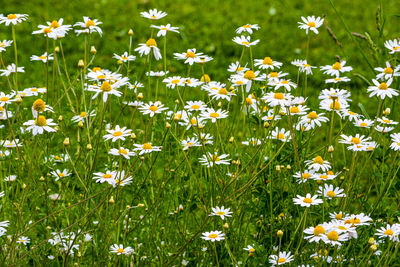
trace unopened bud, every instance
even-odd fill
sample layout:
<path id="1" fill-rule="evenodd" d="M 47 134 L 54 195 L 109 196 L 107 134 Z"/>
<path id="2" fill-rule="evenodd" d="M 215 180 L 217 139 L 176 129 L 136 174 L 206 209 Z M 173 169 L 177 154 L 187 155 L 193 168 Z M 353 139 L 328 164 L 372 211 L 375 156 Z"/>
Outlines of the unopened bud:
<path id="1" fill-rule="evenodd" d="M 22 186 L 23 190 L 24 189 L 26 188 L 26 184 L 24 183 Z"/>
<path id="2" fill-rule="evenodd" d="M 91 46 L 90 53 L 95 54 L 97 53 L 97 51 L 95 47 L 96 46 Z"/>
<path id="3" fill-rule="evenodd" d="M 180 103 L 178 99 L 176 99 L 175 102 L 177 104 L 179 104 Z"/>
<path id="4" fill-rule="evenodd" d="M 79 68 L 83 68 L 84 66 L 84 61 L 83 60 L 79 60 L 78 62 L 78 66 Z"/>
<path id="5" fill-rule="evenodd" d="M 330 153 L 334 152 L 334 148 L 331 144 L 328 148 L 328 152 Z"/>
<path id="6" fill-rule="evenodd" d="M 113 197 L 112 195 L 109 201 L 110 204 L 114 204 L 115 202 L 114 198 Z"/>
<path id="7" fill-rule="evenodd" d="M 167 129 L 171 128 L 171 124 L 167 122 L 166 123 L 166 127 Z"/>
<path id="8" fill-rule="evenodd" d="M 270 127 L 269 121 L 268 123 L 267 120 L 264 124 L 264 128 L 266 128 Z"/>
<path id="9" fill-rule="evenodd" d="M 181 203 L 178 208 L 179 211 L 183 211 L 184 209 L 183 205 Z"/>
<path id="10" fill-rule="evenodd" d="M 278 230 L 277 232 L 277 236 L 280 237 L 284 236 L 283 235 L 283 231 L 282 230 Z"/>
<path id="11" fill-rule="evenodd" d="M 373 237 L 371 237 L 370 239 L 369 237 L 368 244 L 372 245 L 375 244 L 375 241 Z"/>
<path id="12" fill-rule="evenodd" d="M 229 229 L 229 224 L 227 223 L 226 222 L 223 226 L 224 229 Z"/>
<path id="13" fill-rule="evenodd" d="M 383 112 L 383 115 L 387 116 L 390 115 L 391 111 L 391 109 L 390 108 L 386 108 Z"/>
<path id="14" fill-rule="evenodd" d="M 234 139 L 234 137 L 232 135 L 229 140 L 229 143 L 233 143 Z"/>
<path id="15" fill-rule="evenodd" d="M 207 83 L 211 81 L 210 77 L 208 76 L 210 75 L 205 74 L 201 77 L 200 81 L 202 82 L 206 82 Z"/>
<path id="16" fill-rule="evenodd" d="M 18 104 L 22 103 L 23 100 L 22 99 L 20 95 L 16 95 L 15 98 L 16 103 Z"/>
<path id="17" fill-rule="evenodd" d="M 291 165 L 287 165 L 286 168 L 287 170 L 291 170 Z"/>
<path id="18" fill-rule="evenodd" d="M 146 206 L 142 203 L 139 203 L 137 207 L 139 207 L 140 208 Z"/>
<path id="19" fill-rule="evenodd" d="M 61 122 L 63 120 L 63 116 L 61 115 L 58 117 L 58 121 Z"/>
<path id="20" fill-rule="evenodd" d="M 81 127 L 81 129 L 84 125 L 82 121 L 79 121 L 78 123 L 78 127 Z"/>
<path id="21" fill-rule="evenodd" d="M 70 143 L 70 141 L 68 137 L 66 138 L 65 138 L 63 142 L 64 146 L 68 146 Z"/>
<path id="22" fill-rule="evenodd" d="M 131 137 L 132 140 L 135 140 L 136 138 L 136 137 L 135 133 L 132 133 L 130 137 Z"/>
<path id="23" fill-rule="evenodd" d="M 137 99 L 141 100 L 142 98 L 143 100 L 143 95 L 144 94 L 140 93 L 137 95 Z"/>
<path id="24" fill-rule="evenodd" d="M 134 34 L 133 30 L 131 29 L 129 29 L 128 34 L 129 36 L 133 36 Z"/>
<path id="25" fill-rule="evenodd" d="M 279 172 L 281 171 L 281 169 L 279 165 L 276 166 L 276 171 Z"/>
<path id="26" fill-rule="evenodd" d="M 40 181 L 44 181 L 45 179 L 42 175 L 39 179 Z"/>
<path id="27" fill-rule="evenodd" d="M 217 106 L 220 107 L 222 106 L 222 102 L 220 102 L 222 101 L 218 102 Z"/>
<path id="28" fill-rule="evenodd" d="M 91 144 L 87 144 L 86 149 L 87 147 L 87 150 L 91 151 L 92 149 L 92 145 Z"/>
<path id="29" fill-rule="evenodd" d="M 54 50 L 55 53 L 59 53 L 60 51 L 60 50 L 59 46 L 56 46 Z"/>
<path id="30" fill-rule="evenodd" d="M 122 65 L 123 63 L 123 61 L 119 59 L 117 62 L 118 65 Z"/>
<path id="31" fill-rule="evenodd" d="M 377 246 L 375 245 L 371 245 L 370 248 L 372 251 L 376 251 L 377 250 Z"/>

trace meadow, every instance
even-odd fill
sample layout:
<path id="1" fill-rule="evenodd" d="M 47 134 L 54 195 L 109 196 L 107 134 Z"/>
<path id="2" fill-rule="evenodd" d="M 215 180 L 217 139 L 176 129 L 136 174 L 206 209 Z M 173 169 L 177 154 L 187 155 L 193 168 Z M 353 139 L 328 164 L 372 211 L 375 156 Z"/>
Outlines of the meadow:
<path id="1" fill-rule="evenodd" d="M 296 266 L 399 266 L 400 202 L 399 180 L 400 158 L 399 107 L 400 68 L 399 9 L 395 1 L 353 1 L 349 3 L 334 1 L 173 1 L 135 1 L 61 2 L 57 5 L 35 0 L 28 3 L 10 2 L 0 17 L 0 263 L 4 266 Z"/>

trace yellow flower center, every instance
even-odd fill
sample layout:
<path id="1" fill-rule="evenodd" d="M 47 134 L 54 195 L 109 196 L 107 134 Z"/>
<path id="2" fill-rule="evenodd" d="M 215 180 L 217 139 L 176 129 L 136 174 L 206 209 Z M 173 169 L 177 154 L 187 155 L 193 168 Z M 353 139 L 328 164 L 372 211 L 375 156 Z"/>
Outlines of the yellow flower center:
<path id="1" fill-rule="evenodd" d="M 357 114 L 351 111 L 348 111 L 348 114 L 352 115 L 356 115 Z"/>
<path id="2" fill-rule="evenodd" d="M 387 90 L 388 89 L 388 85 L 386 83 L 382 83 L 377 87 L 381 90 Z"/>
<path id="3" fill-rule="evenodd" d="M 328 197 L 332 198 L 336 196 L 336 193 L 333 191 L 328 191 L 327 194 Z"/>
<path id="4" fill-rule="evenodd" d="M 197 120 L 194 118 L 193 117 L 190 121 L 190 123 L 194 125 L 197 124 Z"/>
<path id="5" fill-rule="evenodd" d="M 311 65 L 309 64 L 304 64 L 303 66 L 307 68 L 311 67 Z"/>
<path id="6" fill-rule="evenodd" d="M 303 202 L 306 203 L 310 204 L 311 202 L 312 204 L 312 199 L 310 198 L 304 198 Z"/>
<path id="7" fill-rule="evenodd" d="M 310 112 L 307 117 L 309 119 L 313 120 L 318 118 L 318 114 L 315 112 Z"/>
<path id="8" fill-rule="evenodd" d="M 0 43 L 0 47 L 5 47 L 6 46 L 5 43 L 1 42 Z"/>
<path id="9" fill-rule="evenodd" d="M 63 177 L 66 175 L 63 173 L 58 173 L 58 176 Z"/>
<path id="10" fill-rule="evenodd" d="M 279 100 L 285 99 L 284 95 L 281 93 L 275 93 L 274 96 L 275 99 L 281 99 Z"/>
<path id="11" fill-rule="evenodd" d="M 121 59 L 126 60 L 128 60 L 128 57 L 122 56 L 121 55 Z"/>
<path id="12" fill-rule="evenodd" d="M 39 59 L 43 59 L 41 60 L 46 59 L 47 59 L 47 56 L 39 56 Z"/>
<path id="13" fill-rule="evenodd" d="M 225 215 L 225 212 L 222 211 L 215 213 L 220 216 L 223 215 Z"/>
<path id="14" fill-rule="evenodd" d="M 33 109 L 38 112 L 40 112 L 44 111 L 46 107 L 45 103 L 42 99 L 38 99 L 34 101 L 33 105 Z"/>
<path id="15" fill-rule="evenodd" d="M 314 229 L 313 235 L 314 234 L 316 236 L 320 235 L 321 234 L 325 234 L 326 232 L 324 228 L 325 227 L 320 226 L 322 225 L 317 225 Z"/>
<path id="16" fill-rule="evenodd" d="M 211 160 L 216 162 L 220 161 L 220 157 L 219 159 L 218 155 L 214 154 L 213 156 L 212 154 Z"/>
<path id="17" fill-rule="evenodd" d="M 47 34 L 52 32 L 52 30 L 49 26 L 48 28 L 44 28 L 43 31 L 44 34 Z"/>
<path id="18" fill-rule="evenodd" d="M 251 44 L 247 41 L 244 41 L 240 44 L 244 45 L 248 45 Z"/>
<path id="19" fill-rule="evenodd" d="M 193 105 L 190 107 L 193 109 L 199 109 L 200 107 L 200 105 L 195 105 L 197 104 Z"/>
<path id="20" fill-rule="evenodd" d="M 285 135 L 282 133 L 278 133 L 276 137 L 278 139 L 285 139 Z"/>
<path id="21" fill-rule="evenodd" d="M 236 84 L 241 85 L 243 84 L 243 81 L 238 80 L 237 82 L 236 80 Z"/>
<path id="22" fill-rule="evenodd" d="M 255 249 L 254 248 L 250 248 L 249 251 L 249 252 L 253 252 L 251 253 L 255 252 Z"/>
<path id="23" fill-rule="evenodd" d="M 339 238 L 339 236 L 337 232 L 336 231 L 332 231 L 328 233 L 327 236 L 329 240 L 333 241 L 337 241 Z"/>
<path id="24" fill-rule="evenodd" d="M 219 117 L 220 115 L 218 113 L 214 112 L 210 114 L 210 117 L 215 118 Z"/>
<path id="25" fill-rule="evenodd" d="M 118 153 L 121 154 L 127 155 L 128 153 L 128 151 L 124 149 L 120 149 Z"/>
<path id="26" fill-rule="evenodd" d="M 384 73 L 387 74 L 392 74 L 393 73 L 393 69 L 390 67 L 388 67 L 384 69 Z"/>
<path id="27" fill-rule="evenodd" d="M 147 150 L 151 150 L 152 149 L 152 145 L 149 143 L 144 143 L 142 147 L 143 149 Z"/>
<path id="28" fill-rule="evenodd" d="M 151 38 L 147 40 L 149 41 L 146 42 L 146 46 L 151 47 L 152 46 L 157 47 L 157 43 L 156 43 L 155 39 Z"/>
<path id="29" fill-rule="evenodd" d="M 342 226 L 338 226 L 338 229 L 346 231 L 348 229 L 346 227 Z"/>
<path id="30" fill-rule="evenodd" d="M 170 82 L 173 84 L 177 84 L 181 81 L 179 79 L 175 79 Z"/>
<path id="31" fill-rule="evenodd" d="M 91 70 L 94 72 L 95 72 L 103 70 L 99 67 L 95 67 Z"/>
<path id="32" fill-rule="evenodd" d="M 93 26 L 95 26 L 95 24 L 93 20 L 88 20 L 85 25 L 87 28 Z"/>
<path id="33" fill-rule="evenodd" d="M 392 48 L 397 51 L 398 50 L 400 49 L 400 46 L 397 46 Z"/>
<path id="34" fill-rule="evenodd" d="M 246 24 L 246 25 L 241 26 L 244 28 L 251 28 L 251 25 L 250 24 Z"/>
<path id="35" fill-rule="evenodd" d="M 256 78 L 254 71 L 249 70 L 245 72 L 244 77 L 245 78 L 249 80 L 252 80 Z"/>
<path id="36" fill-rule="evenodd" d="M 7 17 L 7 19 L 15 19 L 18 17 L 14 14 L 9 14 Z"/>
<path id="37" fill-rule="evenodd" d="M 285 80 L 280 83 L 284 84 L 288 84 L 289 82 Z"/>
<path id="38" fill-rule="evenodd" d="M 311 21 L 310 22 L 309 21 L 307 25 L 310 27 L 316 27 L 316 26 L 315 22 Z"/>
<path id="39" fill-rule="evenodd" d="M 53 157 L 57 160 L 61 160 L 62 158 L 59 156 L 58 156 Z"/>
<path id="40" fill-rule="evenodd" d="M 339 70 L 342 68 L 340 62 L 337 62 L 332 65 L 332 69 Z"/>
<path id="41" fill-rule="evenodd" d="M 8 101 L 10 99 L 7 97 L 1 97 L 1 99 L 0 100 L 4 102 Z"/>
<path id="42" fill-rule="evenodd" d="M 389 229 L 388 229 L 383 233 L 386 235 L 393 235 L 393 230 Z"/>
<path id="43" fill-rule="evenodd" d="M 188 51 L 190 52 L 187 52 L 185 56 L 187 57 L 185 58 L 195 58 L 196 56 L 194 52 Z"/>
<path id="44" fill-rule="evenodd" d="M 358 138 L 357 137 L 353 137 L 350 142 L 354 144 L 360 144 L 361 142 L 362 141 Z"/>
<path id="45" fill-rule="evenodd" d="M 253 103 L 252 99 L 247 97 L 246 100 L 246 104 L 251 105 Z"/>
<path id="46" fill-rule="evenodd" d="M 269 57 L 265 57 L 263 61 L 263 65 L 273 65 L 273 62 L 271 58 Z"/>
<path id="47" fill-rule="evenodd" d="M 218 235 L 216 234 L 210 234 L 209 237 L 210 238 L 214 239 L 218 237 Z"/>
<path id="48" fill-rule="evenodd" d="M 337 101 L 335 101 L 330 104 L 330 109 L 340 110 L 341 107 L 339 102 Z M 334 102 L 335 104 L 333 104 Z M 334 105 L 334 107 L 332 106 Z"/>
<path id="49" fill-rule="evenodd" d="M 86 112 L 81 112 L 79 116 L 82 118 L 86 116 Z"/>
<path id="50" fill-rule="evenodd" d="M 278 261 L 278 263 L 285 263 L 286 261 L 286 259 L 284 258 L 279 258 Z"/>
<path id="51" fill-rule="evenodd" d="M 340 78 L 334 78 L 334 81 L 340 81 L 342 79 Z"/>
<path id="52" fill-rule="evenodd" d="M 320 175 L 320 178 L 323 179 L 328 179 L 328 176 L 326 175 Z"/>
<path id="53" fill-rule="evenodd" d="M 51 28 L 56 28 L 60 27 L 59 23 L 57 22 L 59 21 L 53 20 L 50 25 Z"/>
<path id="54" fill-rule="evenodd" d="M 118 248 L 117 251 L 119 253 L 123 253 L 124 251 L 124 249 L 120 248 Z"/>
<path id="55" fill-rule="evenodd" d="M 238 67 L 236 71 L 242 71 L 243 69 L 243 67 Z"/>
<path id="56" fill-rule="evenodd" d="M 320 164 L 320 165 L 324 164 L 324 161 L 321 156 L 318 156 L 314 158 L 313 162 L 316 163 Z"/>
<path id="57" fill-rule="evenodd" d="M 150 106 L 149 109 L 153 112 L 157 111 L 158 109 L 158 107 L 154 105 Z"/>
<path id="58" fill-rule="evenodd" d="M 112 90 L 111 84 L 107 81 L 103 82 L 100 88 L 103 92 L 108 92 Z"/>
<path id="59" fill-rule="evenodd" d="M 299 108 L 296 106 L 294 106 L 290 108 L 290 113 L 299 113 Z"/>
<path id="60" fill-rule="evenodd" d="M 217 92 L 220 94 L 227 95 L 228 93 L 229 92 L 225 89 L 227 88 L 222 88 Z"/>
<path id="61" fill-rule="evenodd" d="M 303 173 L 302 176 L 303 179 L 309 179 L 311 176 L 311 174 L 309 173 Z"/>
<path id="62" fill-rule="evenodd" d="M 104 173 L 103 178 L 108 179 L 112 177 L 112 175 L 110 174 L 105 174 Z"/>
<path id="63" fill-rule="evenodd" d="M 335 218 L 339 220 L 341 220 L 343 217 L 344 216 L 340 213 L 336 215 Z"/>
<path id="64" fill-rule="evenodd" d="M 361 125 L 360 126 L 366 127 L 367 125 L 367 123 L 363 122 L 359 124 Z"/>
<path id="65" fill-rule="evenodd" d="M 272 78 L 275 78 L 279 76 L 278 72 L 272 72 L 268 75 Z"/>
<path id="66" fill-rule="evenodd" d="M 117 131 L 113 133 L 113 136 L 117 137 L 122 135 L 123 133 L 121 131 Z"/>
<path id="67" fill-rule="evenodd" d="M 42 127 L 47 125 L 47 121 L 45 117 L 43 116 L 39 116 L 35 121 L 35 125 L 40 126 Z"/>

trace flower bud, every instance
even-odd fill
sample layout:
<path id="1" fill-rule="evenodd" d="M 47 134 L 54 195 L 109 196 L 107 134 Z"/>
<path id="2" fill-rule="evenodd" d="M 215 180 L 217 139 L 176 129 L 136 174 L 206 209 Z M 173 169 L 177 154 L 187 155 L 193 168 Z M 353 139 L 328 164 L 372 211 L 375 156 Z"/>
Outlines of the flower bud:
<path id="1" fill-rule="evenodd" d="M 143 99 L 143 94 L 141 93 L 140 92 L 137 96 L 138 101 L 139 100 Z"/>
<path id="2" fill-rule="evenodd" d="M 234 139 L 234 137 L 232 135 L 229 140 L 229 143 L 233 143 Z"/>
<path id="3" fill-rule="evenodd" d="M 208 74 L 204 74 L 201 78 L 200 81 L 202 82 L 206 82 L 207 83 L 211 81 L 211 80 Z"/>
<path id="4" fill-rule="evenodd" d="M 134 34 L 133 30 L 131 29 L 129 29 L 128 34 L 129 36 L 133 36 Z"/>
<path id="5" fill-rule="evenodd" d="M 371 237 L 370 239 L 369 237 L 368 244 L 372 245 L 375 244 L 375 241 L 373 237 Z"/>
<path id="6" fill-rule="evenodd" d="M 136 137 L 135 133 L 132 133 L 130 137 L 133 141 L 134 139 L 135 141 Z"/>
<path id="7" fill-rule="evenodd" d="M 109 201 L 110 204 L 114 204 L 115 202 L 114 198 L 113 197 L 112 195 Z"/>
<path id="8" fill-rule="evenodd" d="M 63 116 L 61 115 L 58 117 L 58 121 L 61 122 L 63 120 Z"/>
<path id="9" fill-rule="evenodd" d="M 383 112 L 383 115 L 387 116 L 390 115 L 391 111 L 391 109 L 390 108 L 386 108 Z"/>
<path id="10" fill-rule="evenodd" d="M 372 251 L 376 251 L 377 250 L 377 246 L 375 245 L 371 245 L 370 248 Z"/>
<path id="11" fill-rule="evenodd" d="M 55 53 L 59 53 L 60 51 L 60 50 L 59 46 L 56 46 L 54 50 Z"/>
<path id="12" fill-rule="evenodd" d="M 64 146 L 68 146 L 70 143 L 70 141 L 68 137 L 66 138 L 65 138 L 63 142 Z"/>
<path id="13" fill-rule="evenodd" d="M 223 226 L 224 229 L 229 229 L 229 224 L 227 223 L 226 222 Z"/>
<path id="14" fill-rule="evenodd" d="M 276 167 L 276 171 L 279 172 L 281 171 L 280 165 L 277 165 Z"/>
<path id="15" fill-rule="evenodd" d="M 82 128 L 84 125 L 82 121 L 79 121 L 78 123 L 78 127 Z"/>
<path id="16" fill-rule="evenodd" d="M 91 151 L 92 149 L 92 145 L 91 144 L 87 144 L 86 149 L 87 147 L 87 150 Z"/>
<path id="17" fill-rule="evenodd" d="M 264 128 L 266 128 L 270 127 L 269 121 L 268 123 L 267 120 L 264 124 Z"/>
<path id="18" fill-rule="evenodd" d="M 167 122 L 166 123 L 166 127 L 167 129 L 171 128 L 171 124 Z"/>
<path id="19" fill-rule="evenodd" d="M 78 68 L 84 68 L 84 61 L 83 60 L 79 60 L 78 63 Z"/>
<path id="20" fill-rule="evenodd" d="M 21 102 L 23 101 L 20 95 L 16 95 L 15 98 L 17 104 L 23 103 Z"/>
<path id="21" fill-rule="evenodd" d="M 45 179 L 42 175 L 39 179 L 40 181 L 44 181 Z"/>
<path id="22" fill-rule="evenodd" d="M 282 230 L 278 230 L 277 232 L 277 236 L 280 237 L 284 236 L 283 235 L 283 231 Z"/>
<path id="23" fill-rule="evenodd" d="M 334 148 L 331 144 L 328 148 L 328 152 L 330 153 L 334 152 Z"/>
<path id="24" fill-rule="evenodd" d="M 95 54 L 97 53 L 97 51 L 95 47 L 96 46 L 91 46 L 90 53 Z"/>

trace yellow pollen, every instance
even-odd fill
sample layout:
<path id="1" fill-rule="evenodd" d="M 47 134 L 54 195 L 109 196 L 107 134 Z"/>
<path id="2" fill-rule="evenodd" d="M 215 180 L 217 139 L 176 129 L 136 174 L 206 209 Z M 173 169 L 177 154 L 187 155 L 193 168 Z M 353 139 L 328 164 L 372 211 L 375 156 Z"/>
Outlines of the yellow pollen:
<path id="1" fill-rule="evenodd" d="M 59 21 L 53 20 L 50 25 L 51 28 L 56 28 L 60 27 L 59 23 L 57 22 Z"/>
<path id="2" fill-rule="evenodd" d="M 333 191 L 328 191 L 327 194 L 328 197 L 332 198 L 336 196 L 336 193 Z"/>
<path id="3" fill-rule="evenodd" d="M 255 73 L 253 71 L 249 70 L 250 71 L 246 71 L 244 75 L 244 79 L 245 78 L 249 80 L 252 80 L 256 78 Z"/>
<path id="4" fill-rule="evenodd" d="M 225 88 L 221 88 L 218 92 L 220 94 L 227 95 L 228 93 L 228 92 Z"/>
<path id="5" fill-rule="evenodd" d="M 95 26 L 95 24 L 93 20 L 88 20 L 85 25 L 87 28 L 92 27 L 90 26 Z"/>
<path id="6" fill-rule="evenodd" d="M 334 81 L 340 81 L 342 79 L 340 78 L 334 78 Z"/>
<path id="7" fill-rule="evenodd" d="M 316 26 L 315 22 L 311 21 L 310 23 L 309 21 L 307 25 L 310 27 L 316 27 Z"/>
<path id="8" fill-rule="evenodd" d="M 285 80 L 280 83 L 284 84 L 288 84 L 289 82 Z"/>
<path id="9" fill-rule="evenodd" d="M 199 109 L 200 107 L 200 105 L 195 105 L 197 104 L 193 105 L 190 107 L 193 109 Z"/>
<path id="10" fill-rule="evenodd" d="M 273 62 L 271 58 L 269 57 L 265 57 L 263 61 L 263 65 L 273 65 Z"/>
<path id="11" fill-rule="evenodd" d="M 339 236 L 337 232 L 336 231 L 332 231 L 328 233 L 327 236 L 329 240 L 333 241 L 337 241 L 339 238 Z"/>
<path id="12" fill-rule="evenodd" d="M 15 19 L 18 17 L 14 14 L 9 14 L 7 17 L 7 19 Z"/>
<path id="13" fill-rule="evenodd" d="M 294 106 L 290 108 L 290 113 L 299 113 L 299 108 L 296 106 Z"/>
<path id="14" fill-rule="evenodd" d="M 123 133 L 121 131 L 117 131 L 113 133 L 113 136 L 116 137 L 121 136 Z"/>
<path id="15" fill-rule="evenodd" d="M 360 126 L 366 127 L 367 125 L 367 123 L 363 122 L 359 124 L 361 125 Z"/>
<path id="16" fill-rule="evenodd" d="M 86 112 L 81 112 L 79 116 L 82 118 L 86 116 Z"/>
<path id="17" fill-rule="evenodd" d="M 220 215 L 225 215 L 225 212 L 221 211 L 219 212 L 218 212 L 215 214 L 222 216 Z"/>
<path id="18" fill-rule="evenodd" d="M 308 119 L 312 119 L 313 120 L 318 118 L 318 114 L 315 112 L 310 112 L 307 116 Z"/>
<path id="19" fill-rule="evenodd" d="M 309 179 L 311 176 L 311 174 L 309 173 L 303 173 L 302 175 L 302 179 Z"/>
<path id="20" fill-rule="evenodd" d="M 194 52 L 193 52 L 190 51 L 186 53 L 185 57 L 188 58 L 195 58 L 196 56 Z"/>
<path id="21" fill-rule="evenodd" d="M 284 95 L 281 93 L 275 93 L 274 96 L 275 99 L 281 99 L 279 100 L 285 99 Z"/>
<path id="22" fill-rule="evenodd" d="M 111 84 L 107 81 L 103 82 L 100 88 L 103 92 L 108 92 L 112 90 Z"/>
<path id="23" fill-rule="evenodd" d="M 386 83 L 382 83 L 377 87 L 381 90 L 387 90 L 388 89 L 388 85 Z"/>
<path id="24" fill-rule="evenodd" d="M 214 239 L 218 237 L 218 235 L 216 234 L 210 234 L 209 237 L 210 238 Z"/>
<path id="25" fill-rule="evenodd" d="M 110 174 L 105 174 L 104 173 L 103 178 L 108 179 L 112 177 L 112 175 Z"/>
<path id="26" fill-rule="evenodd" d="M 384 73 L 387 74 L 392 74 L 393 73 L 393 69 L 390 67 L 388 67 L 384 69 Z"/>
<path id="27" fill-rule="evenodd" d="M 340 62 L 337 62 L 332 65 L 332 69 L 339 70 L 342 68 Z"/>
<path id="28" fill-rule="evenodd" d="M 362 141 L 358 138 L 357 137 L 353 137 L 350 142 L 354 144 L 360 144 L 361 142 Z"/>
<path id="29" fill-rule="evenodd" d="M 243 81 L 240 81 L 240 80 L 236 82 L 236 84 L 241 85 L 243 84 Z"/>
<path id="30" fill-rule="evenodd" d="M 39 56 L 39 59 L 43 59 L 41 60 L 46 59 L 47 59 L 47 56 Z"/>
<path id="31" fill-rule="evenodd" d="M 246 24 L 246 25 L 241 26 L 244 28 L 251 28 L 251 25 L 250 24 Z"/>
<path id="32" fill-rule="evenodd" d="M 66 175 L 63 173 L 58 173 L 58 176 L 63 177 Z"/>
<path id="33" fill-rule="evenodd" d="M 278 261 L 278 263 L 285 263 L 286 261 L 286 259 L 284 258 L 279 258 Z"/>
<path id="34" fill-rule="evenodd" d="M 157 47 L 157 43 L 156 43 L 155 39 L 151 38 L 147 40 L 149 41 L 146 42 L 146 46 L 151 47 L 152 46 Z"/>
<path id="35" fill-rule="evenodd" d="M 393 235 L 393 230 L 389 229 L 385 231 L 384 234 L 387 235 Z"/>
<path id="36" fill-rule="evenodd" d="M 143 149 L 147 150 L 151 150 L 152 149 L 152 145 L 149 143 L 144 143 L 142 147 Z"/>
<path id="37" fill-rule="evenodd" d="M 153 105 L 149 107 L 150 110 L 154 112 L 158 110 L 158 107 L 154 105 Z"/>
<path id="38" fill-rule="evenodd" d="M 210 117 L 215 118 L 219 117 L 220 115 L 217 113 L 214 112 L 210 114 Z"/>
<path id="39" fill-rule="evenodd" d="M 124 249 L 120 248 L 118 248 L 117 251 L 119 253 L 123 253 L 124 251 Z"/>
<path id="40" fill-rule="evenodd" d="M 247 45 L 251 44 L 250 43 L 246 41 L 244 41 L 240 44 Z"/>
<path id="41" fill-rule="evenodd" d="M 385 123 L 390 124 L 392 122 L 389 120 L 385 119 L 381 120 Z"/>
<path id="42" fill-rule="evenodd" d="M 314 234 L 316 236 L 320 235 L 321 234 L 325 234 L 326 232 L 324 228 L 325 227 L 320 226 L 322 225 L 317 225 L 314 229 L 313 235 Z"/>
<path id="43" fill-rule="evenodd" d="M 4 102 L 8 101 L 10 99 L 7 97 L 1 97 L 1 99 L 0 100 Z"/>
<path id="44" fill-rule="evenodd" d="M 324 164 L 324 161 L 321 156 L 318 156 L 314 158 L 313 162 L 316 163 L 320 164 L 320 165 Z"/>
<path id="45" fill-rule="evenodd" d="M 160 29 L 165 31 L 166 30 L 168 29 L 165 27 L 161 27 Z"/>
<path id="46" fill-rule="evenodd" d="M 303 202 L 306 203 L 310 204 L 311 202 L 312 204 L 312 199 L 310 198 L 304 198 Z"/>

